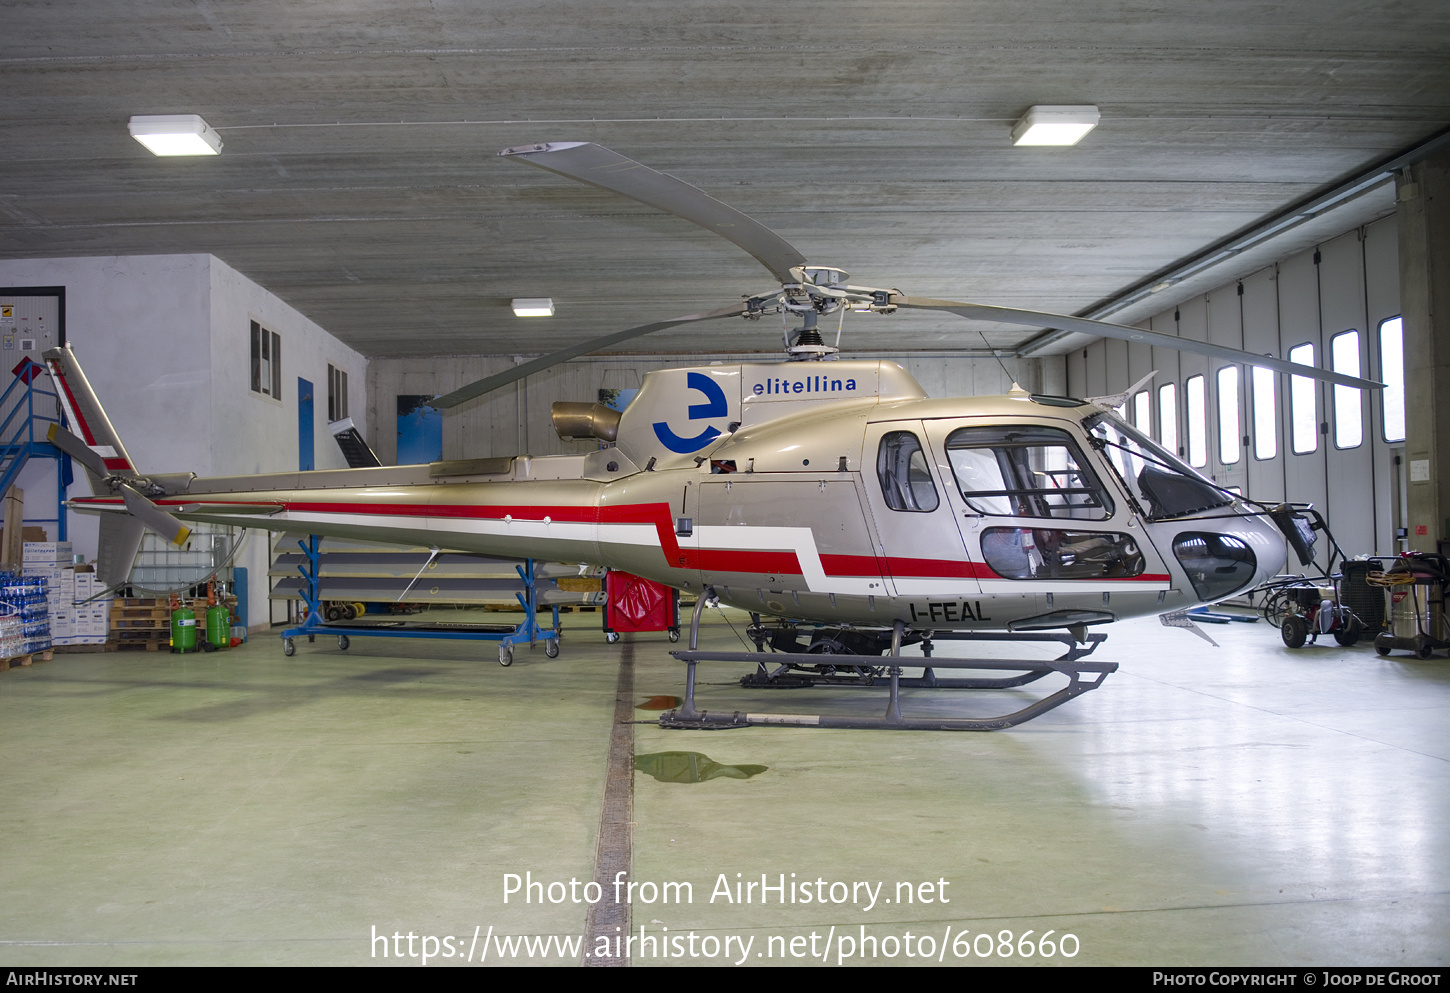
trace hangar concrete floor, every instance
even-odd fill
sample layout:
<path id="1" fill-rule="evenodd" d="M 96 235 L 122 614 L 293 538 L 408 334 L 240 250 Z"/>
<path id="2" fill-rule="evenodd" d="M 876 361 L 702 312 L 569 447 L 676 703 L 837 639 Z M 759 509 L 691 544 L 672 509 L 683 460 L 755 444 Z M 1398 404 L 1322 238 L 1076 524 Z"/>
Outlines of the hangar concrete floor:
<path id="1" fill-rule="evenodd" d="M 1211 627 L 1219 650 L 1150 619 L 1114 625 L 1099 656 L 1123 665 L 1102 687 L 1020 729 L 993 733 L 920 733 L 777 729 L 682 733 L 635 725 L 632 860 L 637 883 L 692 883 L 691 903 L 637 889 L 630 928 L 657 941 L 634 946 L 633 965 L 744 959 L 747 963 L 833 964 L 849 950 L 881 964 L 1000 961 L 1002 931 L 1034 943 L 1050 930 L 1055 955 L 1026 961 L 1081 964 L 1446 964 L 1450 954 L 1450 660 L 1380 659 L 1368 645 L 1287 650 L 1264 623 Z M 593 614 L 567 617 L 561 658 L 523 652 L 512 669 L 497 666 L 491 646 L 356 638 L 347 653 L 325 638 L 286 659 L 272 637 L 220 655 L 76 654 L 0 675 L 0 958 L 8 964 L 421 964 L 411 952 L 435 951 L 429 965 L 500 959 L 518 936 L 582 935 L 588 909 L 559 888 L 504 899 L 507 874 L 563 883 L 592 879 L 621 656 L 632 654 L 636 700 L 682 693 L 682 674 L 659 634 L 606 645 Z M 702 706 L 880 712 L 885 700 L 876 690 L 824 701 L 816 691 L 750 695 L 727 684 L 730 666 L 703 672 Z M 718 887 L 762 877 L 798 902 L 726 901 Z M 708 757 L 703 782 L 661 782 L 649 773 L 689 762 L 654 757 L 684 751 Z M 1015 709 L 1026 690 L 952 697 L 962 710 Z M 702 634 L 705 647 L 739 648 L 732 630 L 716 615 Z M 581 953 L 551 945 L 534 962 L 578 962 Z"/>

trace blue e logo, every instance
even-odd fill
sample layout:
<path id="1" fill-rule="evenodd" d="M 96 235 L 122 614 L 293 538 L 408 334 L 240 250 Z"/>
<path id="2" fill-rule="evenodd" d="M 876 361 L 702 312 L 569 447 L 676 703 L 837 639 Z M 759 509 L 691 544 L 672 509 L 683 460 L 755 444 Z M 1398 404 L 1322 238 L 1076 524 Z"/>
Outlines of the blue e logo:
<path id="1" fill-rule="evenodd" d="M 689 419 L 693 421 L 707 418 L 728 416 L 728 404 L 723 391 L 713 378 L 706 374 L 692 371 L 687 374 L 687 387 L 706 395 L 706 403 L 693 404 L 688 407 Z M 710 426 L 694 438 L 682 438 L 672 432 L 665 421 L 653 423 L 654 432 L 662 444 L 672 452 L 685 454 L 698 450 L 720 436 L 721 431 Z"/>

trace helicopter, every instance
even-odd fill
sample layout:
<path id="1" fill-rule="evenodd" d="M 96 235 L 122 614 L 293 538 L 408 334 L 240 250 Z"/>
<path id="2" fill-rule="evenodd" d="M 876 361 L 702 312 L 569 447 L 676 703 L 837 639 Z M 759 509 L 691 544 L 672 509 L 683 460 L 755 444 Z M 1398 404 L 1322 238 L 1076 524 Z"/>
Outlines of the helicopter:
<path id="1" fill-rule="evenodd" d="M 434 399 L 431 405 L 448 409 L 562 361 L 665 328 L 711 320 L 781 315 L 786 360 L 652 370 L 622 413 L 597 403 L 556 402 L 551 415 L 560 437 L 598 440 L 600 447 L 585 454 L 452 460 L 426 464 L 204 478 L 189 473 L 145 474 L 135 466 L 69 348 L 45 353 L 71 431 L 52 429 L 52 441 L 84 465 L 94 493 L 69 505 L 102 515 L 98 570 L 108 586 L 122 584 L 145 528 L 181 544 L 194 521 L 609 567 L 753 613 L 757 648 L 765 648 L 761 614 L 790 619 L 769 639 L 788 667 L 819 682 L 874 676 L 879 669 L 820 667 L 820 653 L 899 654 L 902 643 L 950 635 L 1025 637 L 1065 630 L 1075 642 L 1089 641 L 1085 628 L 1137 616 L 1178 612 L 1252 589 L 1281 571 L 1287 539 L 1297 549 L 1314 537 L 1300 517 L 1279 514 L 1216 485 L 1113 412 L 1114 404 L 1012 390 L 1004 396 L 933 399 L 894 361 L 843 358 L 821 335 L 822 318 L 928 308 L 975 320 L 1079 331 L 1187 350 L 1358 388 L 1382 384 L 1226 347 L 1083 318 L 908 295 L 898 289 L 857 285 L 839 268 L 815 265 L 770 229 L 692 186 L 594 143 L 554 142 L 507 148 L 499 154 L 662 209 L 719 234 L 756 258 L 779 284 L 728 306 L 631 328 L 584 341 Z M 694 662 L 690 662 L 686 717 L 693 718 Z"/>

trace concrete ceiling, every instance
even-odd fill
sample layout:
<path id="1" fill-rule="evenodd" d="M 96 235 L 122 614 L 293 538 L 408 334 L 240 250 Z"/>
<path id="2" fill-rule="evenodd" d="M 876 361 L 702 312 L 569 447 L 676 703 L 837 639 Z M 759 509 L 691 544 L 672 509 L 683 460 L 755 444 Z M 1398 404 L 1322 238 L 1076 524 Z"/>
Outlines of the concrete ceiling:
<path id="1" fill-rule="evenodd" d="M 1084 310 L 1242 227 L 1450 126 L 1450 6 L 1441 1 L 1241 0 L 1084 3 L 1079 0 L 904 0 L 900 2 L 568 2 L 119 0 L 106 2 L 8 2 L 0 64 L 0 258 L 208 252 L 231 264 L 367 355 L 534 353 L 611 330 L 724 305 L 770 286 L 770 277 L 737 248 L 670 216 L 495 156 L 499 148 L 542 140 L 594 140 L 694 184 L 769 224 L 816 263 L 846 267 L 855 281 L 914 293 L 1072 313 Z M 846 346 L 880 351 L 980 347 L 971 325 L 954 318 L 915 314 L 848 320 Z M 126 134 L 131 114 L 199 113 L 222 134 L 226 151 L 216 159 L 155 159 Z M 1075 149 L 1013 149 L 1007 133 L 1030 104 L 1097 103 L 1102 124 Z M 729 321 L 642 338 L 646 350 L 773 350 L 780 325 Z M 559 313 L 551 321 L 514 318 L 507 303 L 517 296 L 553 296 Z M 1390 208 L 1383 195 L 1344 208 L 1342 231 Z M 1034 331 L 988 327 L 994 346 L 1018 348 Z"/>

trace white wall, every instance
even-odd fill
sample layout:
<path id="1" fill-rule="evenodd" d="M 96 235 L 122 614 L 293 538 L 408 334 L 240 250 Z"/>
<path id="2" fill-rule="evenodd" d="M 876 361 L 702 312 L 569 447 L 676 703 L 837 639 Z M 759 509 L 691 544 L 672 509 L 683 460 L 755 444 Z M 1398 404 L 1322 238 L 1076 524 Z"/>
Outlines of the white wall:
<path id="1" fill-rule="evenodd" d="M 0 286 L 64 286 L 66 290 L 66 337 L 138 467 L 144 471 L 193 471 L 202 476 L 297 469 L 298 462 L 297 380 L 301 376 L 314 384 L 314 448 L 317 468 L 342 467 L 346 464 L 326 428 L 328 362 L 348 372 L 351 410 L 356 422 L 366 421 L 367 360 L 301 313 L 217 258 L 205 254 L 0 261 Z M 250 322 L 256 320 L 279 335 L 282 343 L 282 400 L 250 392 Z M 248 567 L 252 627 L 265 626 L 269 546 L 265 535 L 254 535 L 236 564 Z M 55 466 L 50 460 L 33 460 L 19 479 L 28 501 L 55 498 Z M 94 558 L 97 532 L 94 518 L 71 513 L 68 523 L 76 551 Z M 78 472 L 72 495 L 89 493 L 83 474 Z"/>

